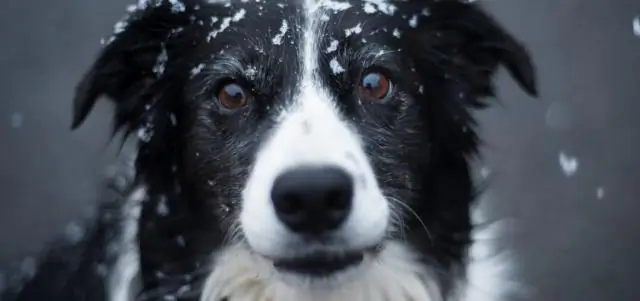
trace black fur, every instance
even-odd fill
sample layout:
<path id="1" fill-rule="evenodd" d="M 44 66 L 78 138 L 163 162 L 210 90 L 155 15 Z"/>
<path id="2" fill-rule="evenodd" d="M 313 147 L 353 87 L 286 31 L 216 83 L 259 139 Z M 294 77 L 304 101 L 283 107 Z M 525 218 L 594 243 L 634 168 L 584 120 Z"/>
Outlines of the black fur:
<path id="1" fill-rule="evenodd" d="M 148 186 L 148 200 L 144 201 L 138 236 L 141 260 L 142 300 L 161 300 L 166 296 L 174 296 L 182 300 L 197 300 L 199 286 L 208 272 L 209 255 L 223 244 L 230 220 L 237 215 L 239 194 L 256 153 L 272 125 L 274 109 L 288 101 L 300 70 L 297 51 L 302 38 L 289 32 L 281 45 L 273 45 L 270 40 L 277 32 L 283 17 L 293 24 L 300 23 L 302 7 L 294 0 L 281 7 L 274 1 L 222 4 L 211 4 L 198 0 L 183 0 L 184 10 L 164 0 L 133 13 L 128 19 L 126 29 L 116 35 L 104 49 L 78 86 L 74 106 L 73 128 L 80 126 L 100 96 L 106 96 L 115 103 L 114 131 L 137 132 L 141 138 L 136 164 L 136 182 Z M 332 76 L 327 55 L 321 59 L 322 80 L 339 96 L 342 112 L 356 125 L 375 168 L 381 188 L 390 195 L 404 200 L 418 216 L 407 216 L 407 241 L 423 256 L 424 262 L 440 270 L 443 288 L 450 285 L 452 273 L 463 265 L 472 227 L 470 210 L 476 191 L 471 179 L 469 162 L 477 153 L 479 143 L 471 110 L 486 107 L 485 98 L 494 96 L 493 76 L 499 66 L 504 66 L 528 94 L 536 95 L 534 69 L 527 50 L 477 5 L 454 0 L 396 2 L 397 11 L 393 16 L 365 14 L 360 8 L 350 9 L 331 17 L 320 45 L 327 49 L 330 36 L 341 37 L 336 59 L 349 71 L 340 76 Z M 25 285 L 16 300 L 104 300 L 103 278 L 95 276 L 95 265 L 107 261 L 106 245 L 115 224 L 98 217 L 88 239 L 70 249 L 60 248 L 47 256 L 36 277 Z M 405 109 L 395 105 L 361 108 L 353 91 L 359 71 L 368 68 L 366 45 L 377 45 L 394 52 L 379 62 L 409 100 Z M 221 80 L 227 77 L 238 78 L 251 87 L 256 101 L 250 108 L 233 114 L 224 113 L 212 100 Z M 207 38 L 226 16 L 233 16 L 241 9 L 245 9 L 246 19 L 235 22 L 208 43 Z M 223 63 L 225 58 L 239 59 L 244 66 L 256 66 L 252 77 Z M 363 34 L 347 36 L 342 32 L 361 23 Z M 193 71 L 202 63 L 213 66 L 199 73 Z M 415 28 L 408 24 L 414 14 L 420 17 Z M 164 52 L 167 59 L 159 70 L 157 62 Z M 169 215 L 160 213 L 158 207 L 166 205 Z M 400 39 L 391 34 L 397 27 L 401 32 Z M 218 18 L 217 23 L 211 24 L 212 17 Z M 102 209 L 103 216 L 112 209 Z M 426 234 L 422 222 L 430 230 Z"/>

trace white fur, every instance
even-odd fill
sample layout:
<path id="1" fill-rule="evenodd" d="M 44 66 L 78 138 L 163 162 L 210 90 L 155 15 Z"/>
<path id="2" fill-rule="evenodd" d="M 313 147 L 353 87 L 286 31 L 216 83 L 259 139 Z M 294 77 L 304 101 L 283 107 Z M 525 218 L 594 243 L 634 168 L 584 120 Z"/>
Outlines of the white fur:
<path id="1" fill-rule="evenodd" d="M 494 222 L 489 225 L 478 227 L 472 232 L 473 242 L 468 253 L 466 269 L 466 278 L 460 279 L 456 297 L 452 300 L 471 301 L 501 301 L 506 300 L 513 295 L 521 295 L 526 293 L 524 287 L 514 279 L 516 265 L 512 260 L 510 252 L 498 249 L 497 243 L 500 239 L 502 235 L 502 231 L 506 229 L 501 222 Z M 473 212 L 472 218 L 475 225 L 485 224 L 487 219 L 482 208 L 476 208 Z M 478 203 L 478 205 L 486 205 L 486 200 L 489 195 L 484 195 Z"/>
<path id="2" fill-rule="evenodd" d="M 139 253 L 137 245 L 138 222 L 141 210 L 141 203 L 146 197 L 146 189 L 139 187 L 132 192 L 127 198 L 122 208 L 121 216 L 122 220 L 121 225 L 122 227 L 119 241 L 117 243 L 120 254 L 110 274 L 107 285 L 109 294 L 108 301 L 128 301 L 133 299 L 136 290 L 135 285 L 135 279 L 139 272 Z"/>
<path id="3" fill-rule="evenodd" d="M 282 280 L 269 262 L 243 247 L 238 245 L 227 248 L 217 256 L 215 268 L 206 283 L 200 301 L 218 301 L 225 297 L 230 301 L 386 301 L 441 301 L 438 288 L 434 281 L 430 270 L 418 264 L 415 255 L 400 242 L 390 242 L 378 257 L 366 259 L 366 267 L 358 278 L 343 282 L 340 286 L 332 289 L 297 285 L 291 285 L 287 282 Z"/>
<path id="4" fill-rule="evenodd" d="M 311 251 L 307 245 L 298 243 L 299 239 L 278 220 L 270 198 L 273 182 L 283 171 L 300 166 L 317 166 L 328 165 L 340 167 L 351 174 L 355 180 L 355 186 L 352 210 L 345 223 L 336 234 L 349 244 L 340 247 L 347 249 L 362 249 L 379 243 L 386 233 L 390 212 L 387 202 L 376 181 L 375 175 L 361 144 L 360 137 L 347 121 L 343 120 L 334 104 L 333 96 L 320 83 L 318 72 L 319 47 L 315 42 L 319 40 L 317 22 L 325 8 L 311 0 L 307 5 L 308 23 L 303 25 L 306 29 L 302 38 L 305 42 L 300 52 L 301 59 L 303 63 L 299 91 L 292 97 L 290 105 L 282 111 L 271 136 L 258 153 L 256 161 L 243 192 L 242 209 L 240 216 L 240 221 L 243 232 L 250 246 L 259 253 L 268 257 L 278 257 L 298 256 Z"/>

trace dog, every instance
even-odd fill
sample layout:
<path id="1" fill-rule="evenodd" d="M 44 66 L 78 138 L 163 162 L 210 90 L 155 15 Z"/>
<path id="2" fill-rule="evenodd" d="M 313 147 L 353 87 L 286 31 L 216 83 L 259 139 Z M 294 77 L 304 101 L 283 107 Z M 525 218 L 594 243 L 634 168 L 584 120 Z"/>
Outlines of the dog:
<path id="1" fill-rule="evenodd" d="M 479 228 L 472 215 L 479 192 L 470 167 L 481 142 L 475 130 L 474 110 L 486 108 L 495 95 L 493 78 L 501 65 L 530 96 L 537 96 L 534 65 L 527 49 L 478 4 L 460 0 L 142 0 L 131 8 L 77 87 L 72 128 L 80 127 L 101 95 L 115 103 L 114 131 L 138 138 L 133 175 L 123 198 L 103 204 L 82 241 L 54 248 L 13 299 L 18 300 L 74 300 L 329 301 L 493 301 L 506 299 L 512 282 L 502 274 L 511 267 L 505 259 L 483 261 L 473 257 L 480 247 L 474 236 Z"/>

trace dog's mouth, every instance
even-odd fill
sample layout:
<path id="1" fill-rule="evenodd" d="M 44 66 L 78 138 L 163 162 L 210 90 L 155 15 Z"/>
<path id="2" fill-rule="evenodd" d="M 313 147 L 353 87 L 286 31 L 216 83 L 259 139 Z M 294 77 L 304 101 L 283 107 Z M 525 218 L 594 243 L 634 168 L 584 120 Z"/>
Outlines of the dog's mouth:
<path id="1" fill-rule="evenodd" d="M 299 274 L 316 277 L 324 277 L 347 269 L 358 265 L 362 263 L 364 259 L 364 252 L 355 252 L 339 253 L 317 253 L 301 257 L 276 260 L 273 263 L 276 268 L 284 272 Z"/>

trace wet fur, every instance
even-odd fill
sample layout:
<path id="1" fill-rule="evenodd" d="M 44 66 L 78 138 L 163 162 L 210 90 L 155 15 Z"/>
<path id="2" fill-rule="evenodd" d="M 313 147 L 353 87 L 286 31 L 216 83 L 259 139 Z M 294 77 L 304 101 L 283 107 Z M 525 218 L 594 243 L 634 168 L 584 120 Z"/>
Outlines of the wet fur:
<path id="1" fill-rule="evenodd" d="M 475 264 L 468 256 L 474 254 L 472 210 L 477 192 L 471 177 L 470 162 L 477 154 L 479 143 L 471 110 L 488 106 L 486 99 L 494 96 L 493 75 L 501 64 L 532 96 L 536 94 L 533 66 L 526 49 L 477 5 L 452 0 L 394 1 L 395 10 L 378 5 L 378 1 L 350 1 L 352 8 L 342 10 L 327 8 L 331 21 L 319 27 L 318 48 L 328 51 L 319 62 L 320 82 L 341 102 L 335 106 L 357 131 L 394 216 L 379 269 L 337 291 L 310 291 L 285 288 L 269 274 L 274 270 L 263 260 L 247 267 L 256 257 L 247 246 L 237 222 L 242 202 L 241 192 L 256 158 L 294 94 L 293 86 L 303 72 L 297 51 L 303 40 L 298 31 L 307 21 L 302 2 L 290 1 L 281 7 L 275 2 L 234 1 L 230 3 L 183 0 L 178 7 L 175 1 L 149 2 L 126 19 L 126 27 L 110 39 L 78 87 L 74 107 L 73 128 L 81 124 L 99 97 L 106 96 L 115 103 L 114 129 L 137 134 L 140 139 L 135 165 L 136 177 L 129 187 L 143 187 L 145 194 L 139 217 L 134 217 L 136 240 L 115 259 L 108 256 L 106 244 L 114 239 L 104 232 L 122 228 L 122 222 L 103 223 L 100 217 L 87 239 L 74 246 L 76 263 L 65 254 L 57 255 L 63 268 L 44 264 L 17 296 L 17 300 L 98 300 L 126 301 L 113 294 L 123 286 L 113 285 L 123 278 L 122 256 L 134 256 L 137 266 L 123 265 L 135 274 L 133 291 L 126 290 L 124 296 L 135 295 L 137 300 L 162 300 L 168 296 L 181 300 L 199 300 L 204 291 L 205 301 L 268 300 L 289 301 L 308 295 L 309 300 L 439 300 L 500 301 L 509 281 L 486 282 L 491 268 L 500 276 L 506 261 Z M 351 91 L 358 72 L 373 63 L 391 72 L 400 92 L 391 106 L 363 108 Z M 218 79 L 231 74 L 248 82 L 260 103 L 237 114 L 223 114 L 212 100 Z M 272 40 L 282 26 L 283 17 L 293 29 L 276 45 Z M 89 267 L 107 262 L 110 273 L 105 277 Z M 333 75 L 330 62 L 333 57 L 348 71 Z M 361 26 L 361 33 L 345 36 L 344 30 Z M 378 9 L 376 14 L 365 13 L 367 3 Z M 378 294 L 367 296 L 363 289 L 375 287 Z M 330 52 L 332 35 L 341 44 Z M 118 233 L 119 241 L 131 233 L 124 230 Z M 107 215 L 114 208 L 101 210 L 101 216 Z M 232 290 L 231 286 L 246 289 L 244 293 Z M 225 21 L 229 26 L 219 31 Z"/>

